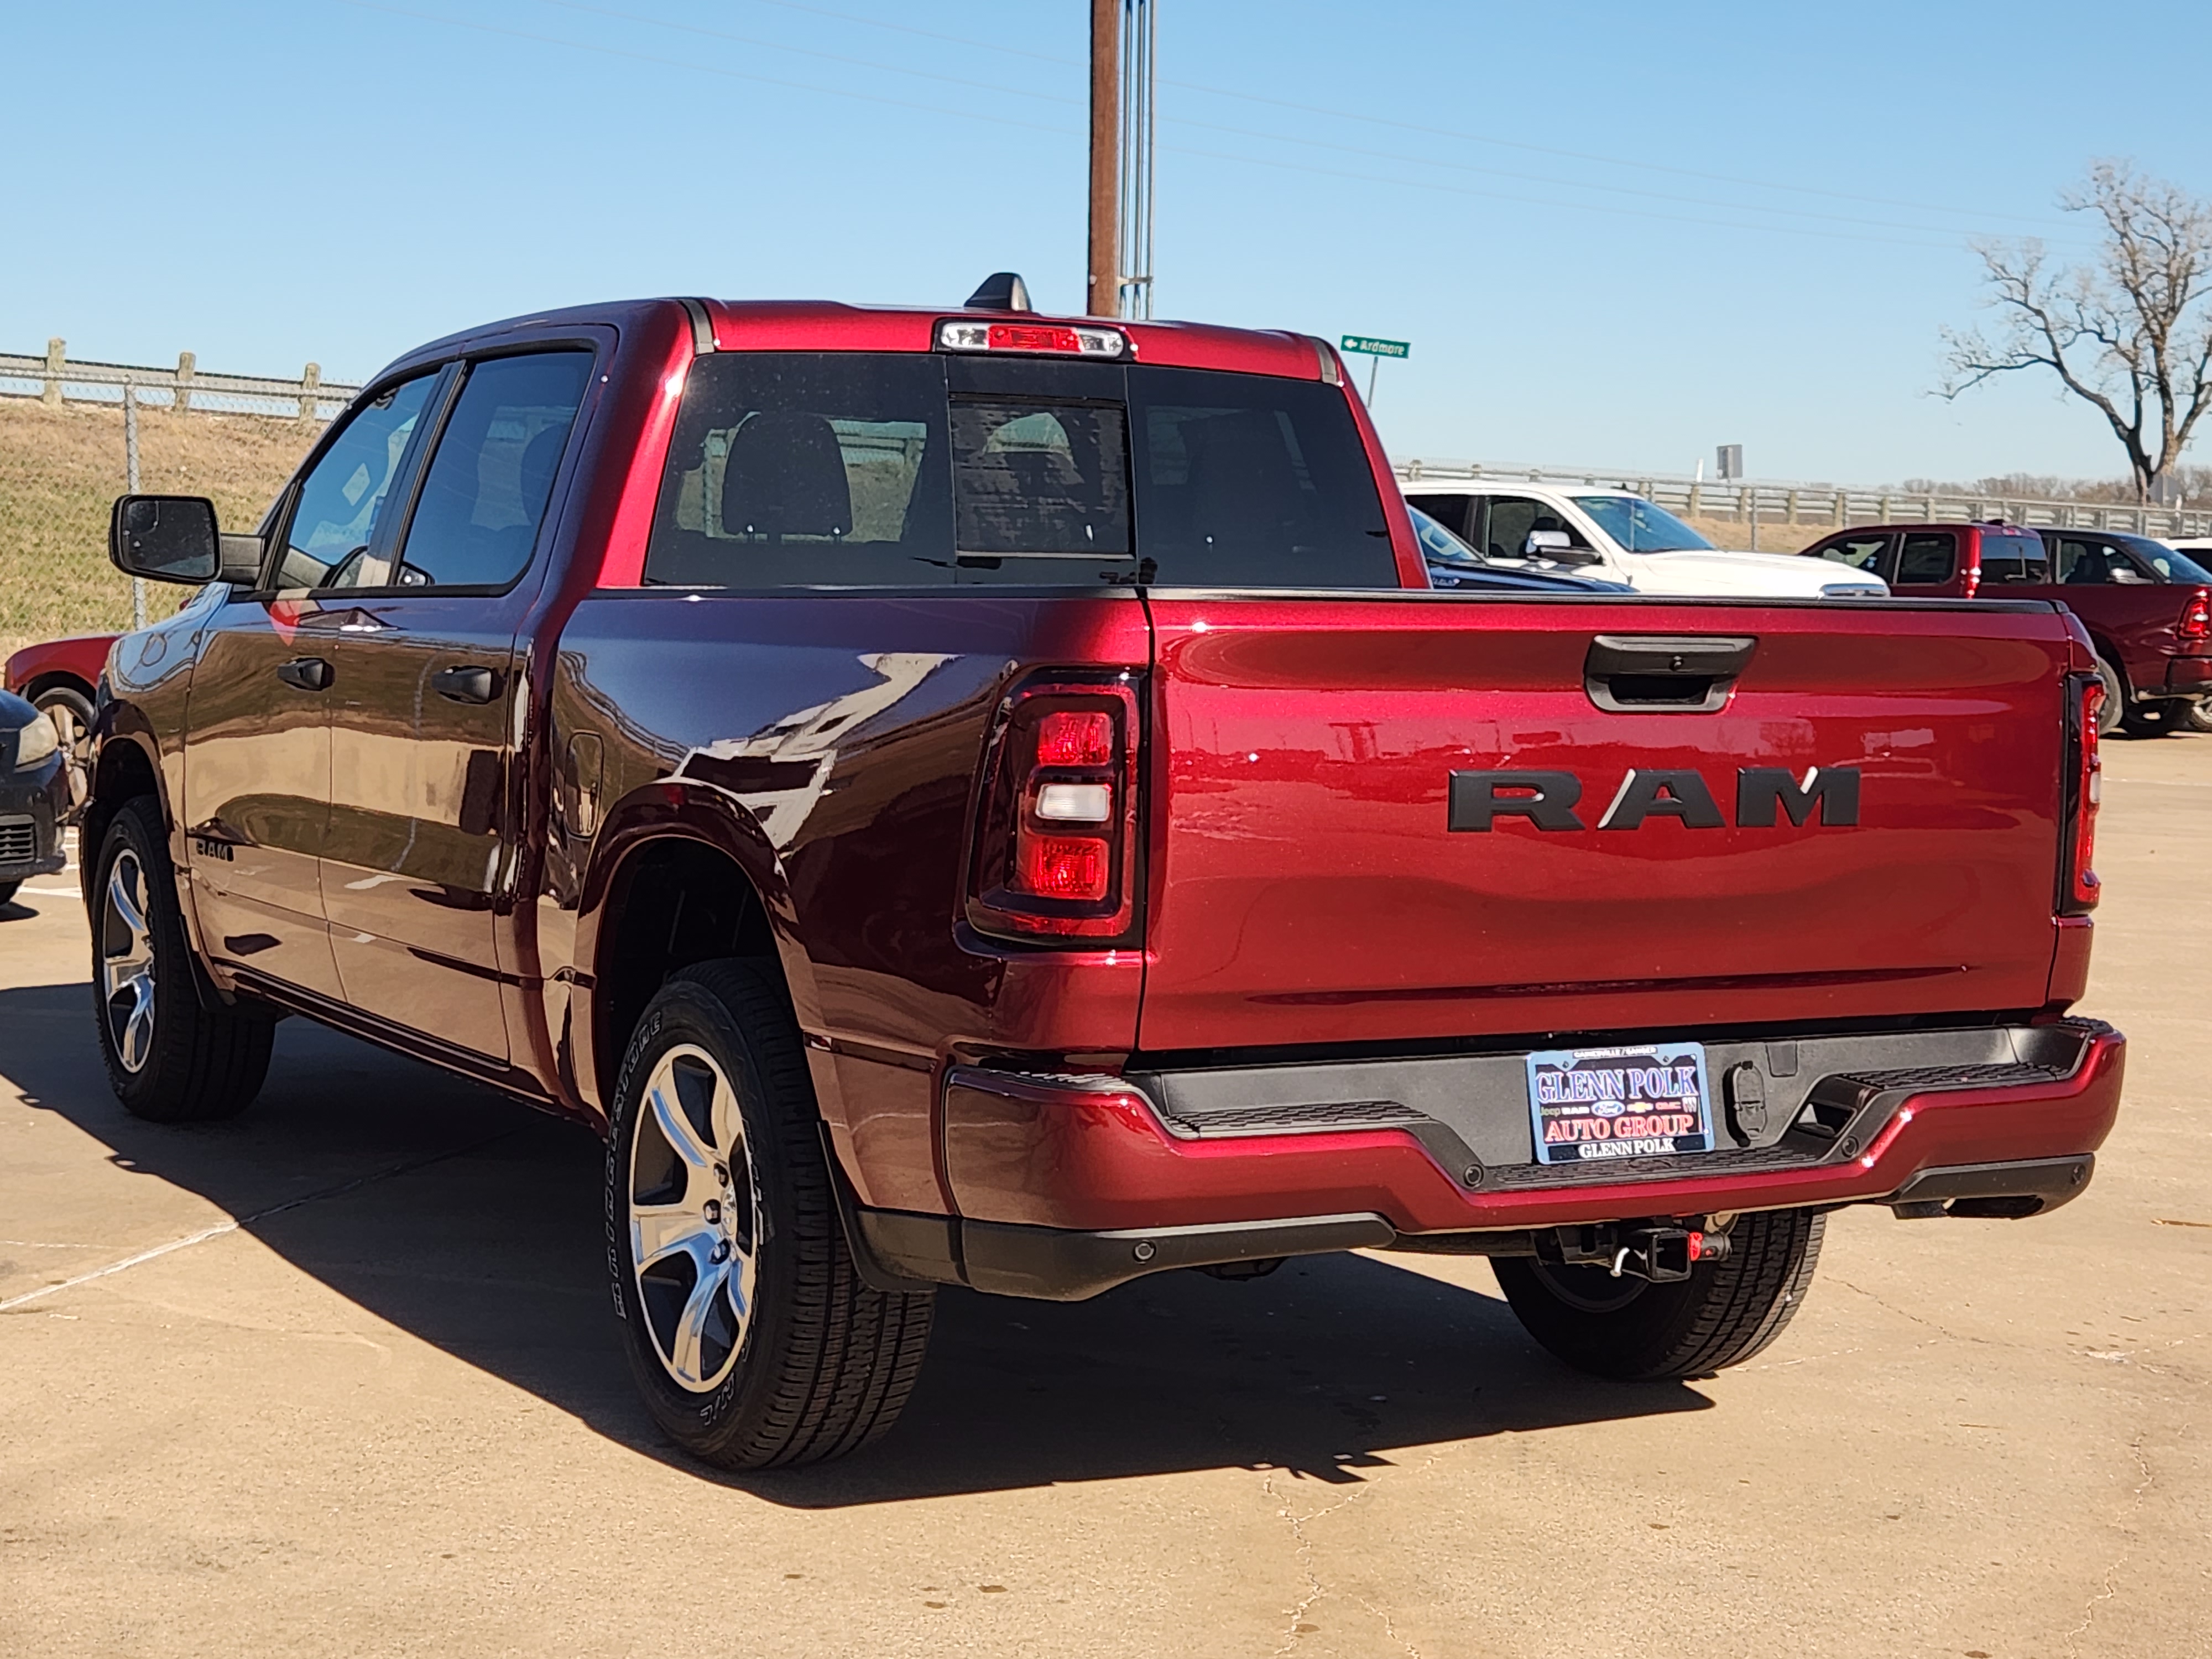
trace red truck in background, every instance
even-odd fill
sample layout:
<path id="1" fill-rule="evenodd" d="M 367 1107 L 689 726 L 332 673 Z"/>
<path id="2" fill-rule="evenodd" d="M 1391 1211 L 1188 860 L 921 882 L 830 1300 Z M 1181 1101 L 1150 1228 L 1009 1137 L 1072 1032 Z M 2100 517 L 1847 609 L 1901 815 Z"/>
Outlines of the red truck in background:
<path id="1" fill-rule="evenodd" d="M 209 586 L 175 616 L 118 644 L 100 710 L 84 846 L 100 1044 L 123 1103 L 166 1121 L 237 1112 L 260 1086 L 276 1018 L 305 1014 L 594 1125 L 605 1135 L 609 1286 L 635 1378 L 655 1419 L 697 1456 L 735 1468 L 836 1455 L 884 1431 L 915 1380 L 937 1286 L 1073 1299 L 1170 1267 L 1251 1278 L 1293 1255 L 1363 1248 L 1486 1255 L 1528 1329 L 1570 1364 L 1620 1378 L 1695 1376 L 1759 1352 L 1802 1300 L 1830 1209 L 1875 1203 L 1905 1217 L 2029 1217 L 2080 1194 L 2119 1104 L 2123 1039 L 2072 1011 L 2087 972 L 2100 679 L 2079 623 L 2046 602 L 1711 601 L 1577 592 L 1434 592 L 1380 444 L 1331 347 L 1300 335 L 1035 316 L 1003 283 L 952 310 L 659 300 L 532 316 L 437 341 L 384 370 L 325 435 L 252 536 L 222 536 L 204 499 L 133 495 L 116 503 L 112 555 L 130 573 Z"/>
<path id="2" fill-rule="evenodd" d="M 20 695 L 48 717 L 75 766 L 80 769 L 89 758 L 91 724 L 99 678 L 117 635 L 99 635 L 71 637 L 27 646 L 10 655 L 0 671 L 0 689 Z"/>
<path id="3" fill-rule="evenodd" d="M 2212 690 L 2212 575 L 2188 556 L 2151 538 L 2116 532 L 2028 527 L 1986 523 L 1885 525 L 1846 530 L 1814 544 L 1804 554 L 1881 574 L 1898 595 L 2052 599 L 2080 616 L 2090 637 L 2106 690 L 2100 717 L 2104 732 L 2123 726 L 2134 736 L 2183 729 L 2212 730 L 2203 701 Z"/>

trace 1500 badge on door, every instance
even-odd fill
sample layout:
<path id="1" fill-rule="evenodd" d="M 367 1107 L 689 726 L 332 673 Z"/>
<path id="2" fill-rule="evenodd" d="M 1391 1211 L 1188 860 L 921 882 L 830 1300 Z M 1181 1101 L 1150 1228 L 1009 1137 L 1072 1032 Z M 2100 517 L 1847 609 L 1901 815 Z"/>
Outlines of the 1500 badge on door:
<path id="1" fill-rule="evenodd" d="M 1525 1057 L 1537 1160 L 1547 1164 L 1611 1158 L 1710 1152 L 1713 1146 L 1705 1054 L 1701 1044 L 1686 1042 L 1636 1047 L 1535 1052 Z"/>

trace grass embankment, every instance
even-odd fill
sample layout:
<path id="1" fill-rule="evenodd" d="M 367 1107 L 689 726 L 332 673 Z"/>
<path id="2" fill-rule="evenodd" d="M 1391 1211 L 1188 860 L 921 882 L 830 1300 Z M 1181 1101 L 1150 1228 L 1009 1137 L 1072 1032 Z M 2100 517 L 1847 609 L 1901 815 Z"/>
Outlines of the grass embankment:
<path id="1" fill-rule="evenodd" d="M 106 528 L 112 499 L 125 489 L 124 425 L 120 407 L 72 404 L 52 409 L 32 399 L 0 398 L 0 659 L 26 643 L 68 635 L 125 628 L 131 621 L 131 584 L 106 559 Z M 283 419 L 194 412 L 184 415 L 142 407 L 139 412 L 140 486 L 143 491 L 204 495 L 216 501 L 219 521 L 227 529 L 250 530 L 320 428 Z M 148 599 L 155 615 L 165 614 L 188 593 L 188 589 L 151 584 Z"/>
<path id="2" fill-rule="evenodd" d="M 1796 553 L 1840 528 L 1832 522 L 1790 524 L 1763 519 L 1758 527 L 1757 550 L 1772 553 Z M 1751 550 L 1751 527 L 1747 520 L 1701 516 L 1687 520 L 1717 547 L 1736 550 Z"/>

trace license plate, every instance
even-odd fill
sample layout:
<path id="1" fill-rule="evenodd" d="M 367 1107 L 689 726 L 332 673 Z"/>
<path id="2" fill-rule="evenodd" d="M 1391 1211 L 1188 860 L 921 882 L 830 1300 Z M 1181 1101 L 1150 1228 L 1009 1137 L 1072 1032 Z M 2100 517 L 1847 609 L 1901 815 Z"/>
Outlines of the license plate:
<path id="1" fill-rule="evenodd" d="M 1685 1042 L 1628 1047 L 1535 1052 L 1525 1057 L 1537 1161 L 1545 1164 L 1572 1164 L 1615 1158 L 1665 1156 L 1709 1152 L 1713 1144 L 1705 1051 L 1698 1043 Z"/>

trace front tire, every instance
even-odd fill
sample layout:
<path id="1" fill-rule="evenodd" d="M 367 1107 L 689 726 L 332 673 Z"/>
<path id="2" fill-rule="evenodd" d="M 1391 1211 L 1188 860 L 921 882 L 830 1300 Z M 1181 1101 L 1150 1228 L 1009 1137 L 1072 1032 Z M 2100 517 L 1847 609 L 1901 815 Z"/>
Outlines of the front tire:
<path id="1" fill-rule="evenodd" d="M 91 737 L 94 710 L 92 697 L 75 685 L 64 684 L 47 687 L 32 699 L 34 708 L 48 716 L 71 763 L 82 769 L 88 769 L 91 755 Z"/>
<path id="2" fill-rule="evenodd" d="M 93 886 L 93 1001 L 103 1060 L 112 1090 L 125 1109 L 138 1117 L 167 1124 L 233 1116 L 251 1103 L 266 1078 L 275 1022 L 254 1011 L 225 1008 L 204 997 L 181 917 L 158 805 L 149 797 L 138 797 L 119 809 L 102 840 Z"/>
<path id="3" fill-rule="evenodd" d="M 1815 1270 L 1824 1231 L 1825 1214 L 1805 1211 L 1782 1211 L 1740 1216 L 1729 1231 L 1730 1254 L 1722 1260 L 1698 1263 L 1688 1280 L 1660 1285 L 1631 1278 L 1614 1279 L 1602 1266 L 1553 1267 L 1525 1256 L 1493 1258 L 1492 1267 L 1514 1311 L 1530 1334 L 1557 1357 L 1577 1369 L 1611 1379 L 1646 1381 L 1704 1376 L 1750 1358 L 1774 1340 L 1796 1312 Z"/>
<path id="4" fill-rule="evenodd" d="M 695 966 L 673 977 L 648 1006 L 626 1051 L 607 1147 L 605 1207 L 609 1267 L 631 1370 L 654 1421 L 684 1449 L 703 1462 L 732 1470 L 809 1462 L 846 1455 L 890 1429 L 918 1377 L 933 1312 L 933 1294 L 879 1292 L 860 1279 L 843 1236 L 800 1037 L 779 982 L 761 963 L 728 959 Z"/>

